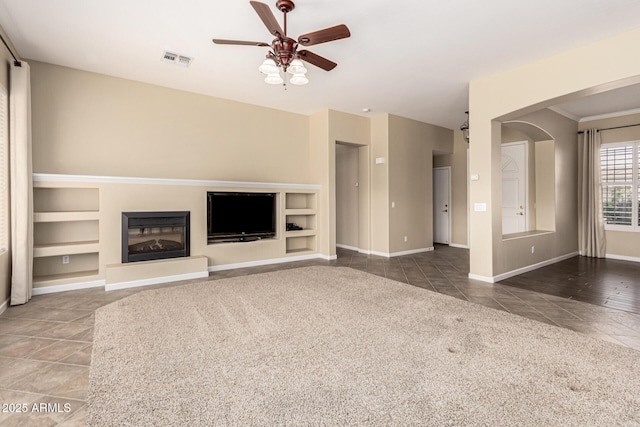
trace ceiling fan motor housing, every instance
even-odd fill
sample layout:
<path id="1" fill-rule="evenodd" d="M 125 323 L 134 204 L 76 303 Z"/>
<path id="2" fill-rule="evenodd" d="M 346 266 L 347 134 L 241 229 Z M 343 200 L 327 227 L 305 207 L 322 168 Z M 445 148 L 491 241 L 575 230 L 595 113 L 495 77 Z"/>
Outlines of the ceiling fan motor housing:
<path id="1" fill-rule="evenodd" d="M 290 0 L 278 0 L 276 3 L 276 8 L 282 12 L 287 13 L 291 11 L 295 8 L 294 2 Z"/>
<path id="2" fill-rule="evenodd" d="M 282 38 L 277 38 L 273 40 L 272 44 L 272 48 L 275 54 L 276 58 L 276 62 L 280 64 L 285 70 L 294 58 L 294 53 L 297 47 L 297 42 L 293 39 L 286 37 Z"/>
<path id="3" fill-rule="evenodd" d="M 277 66 L 281 67 L 286 71 L 294 59 L 299 59 L 316 66 L 328 72 L 336 67 L 336 63 L 307 50 L 298 50 L 299 46 L 310 46 L 350 37 L 350 30 L 343 24 L 308 33 L 299 36 L 297 41 L 287 36 L 287 14 L 295 8 L 294 2 L 290 0 L 276 0 L 276 8 L 283 13 L 284 28 L 282 28 L 267 4 L 254 0 L 248 1 L 256 12 L 271 35 L 277 36 L 270 44 L 262 42 L 220 39 L 211 39 L 216 44 L 261 46 L 259 47 L 270 47 L 267 58 L 274 61 Z"/>

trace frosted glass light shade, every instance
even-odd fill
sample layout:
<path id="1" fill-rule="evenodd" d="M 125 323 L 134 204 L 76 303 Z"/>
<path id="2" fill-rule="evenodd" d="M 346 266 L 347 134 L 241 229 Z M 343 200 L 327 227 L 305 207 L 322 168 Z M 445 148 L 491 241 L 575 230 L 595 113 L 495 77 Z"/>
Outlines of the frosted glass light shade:
<path id="1" fill-rule="evenodd" d="M 272 73 L 268 74 L 264 81 L 269 84 L 282 84 L 283 80 L 281 76 L 276 72 L 277 73 Z"/>
<path id="2" fill-rule="evenodd" d="M 289 81 L 290 81 L 291 84 L 296 85 L 304 85 L 308 83 L 309 81 L 304 74 L 294 74 Z"/>
<path id="3" fill-rule="evenodd" d="M 296 75 L 296 74 L 300 74 L 304 75 L 307 71 L 302 61 L 298 59 L 293 59 L 287 69 L 289 73 Z"/>
<path id="4" fill-rule="evenodd" d="M 280 71 L 277 65 L 273 59 L 268 58 L 263 61 L 263 62 L 261 66 L 259 67 L 259 71 L 264 74 L 276 74 Z"/>

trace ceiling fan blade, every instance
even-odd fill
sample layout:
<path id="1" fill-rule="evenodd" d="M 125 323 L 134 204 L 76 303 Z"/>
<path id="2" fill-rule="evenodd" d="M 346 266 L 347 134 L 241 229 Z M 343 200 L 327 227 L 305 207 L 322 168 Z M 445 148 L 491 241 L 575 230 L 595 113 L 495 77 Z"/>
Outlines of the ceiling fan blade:
<path id="1" fill-rule="evenodd" d="M 297 53 L 301 60 L 305 61 L 322 69 L 329 71 L 336 67 L 337 63 L 331 61 L 325 58 L 306 50 L 302 50 L 297 52 Z"/>
<path id="2" fill-rule="evenodd" d="M 301 35 L 298 39 L 298 43 L 304 46 L 309 46 L 327 42 L 350 37 L 350 32 L 347 26 L 343 24 Z"/>
<path id="3" fill-rule="evenodd" d="M 212 39 L 213 43 L 218 44 L 238 45 L 242 45 L 261 46 L 268 47 L 271 45 L 269 44 L 264 42 L 244 41 L 233 40 L 217 39 Z"/>
<path id="4" fill-rule="evenodd" d="M 255 1 L 250 1 L 250 3 L 265 25 L 271 34 L 278 37 L 285 35 L 283 31 L 270 8 L 267 4 Z"/>

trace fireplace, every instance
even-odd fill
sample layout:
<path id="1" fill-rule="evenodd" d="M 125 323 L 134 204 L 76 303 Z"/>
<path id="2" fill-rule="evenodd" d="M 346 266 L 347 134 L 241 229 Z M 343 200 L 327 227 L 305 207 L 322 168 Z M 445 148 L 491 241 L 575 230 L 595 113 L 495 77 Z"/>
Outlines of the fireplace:
<path id="1" fill-rule="evenodd" d="M 173 211 L 171 212 L 122 212 L 122 263 L 182 257 L 190 256 L 189 233 L 190 211 Z"/>

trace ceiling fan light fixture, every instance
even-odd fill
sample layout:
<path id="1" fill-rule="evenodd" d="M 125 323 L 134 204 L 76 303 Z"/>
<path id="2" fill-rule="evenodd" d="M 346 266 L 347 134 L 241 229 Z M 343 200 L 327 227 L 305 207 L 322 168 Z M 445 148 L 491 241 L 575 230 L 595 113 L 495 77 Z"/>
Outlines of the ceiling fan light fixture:
<path id="1" fill-rule="evenodd" d="M 466 142 L 469 143 L 470 139 L 469 124 L 469 110 L 464 113 L 467 115 L 467 119 L 465 121 L 461 126 L 460 129 L 463 133 L 463 137 Z"/>
<path id="2" fill-rule="evenodd" d="M 271 73 L 267 74 L 267 76 L 264 81 L 269 84 L 275 85 L 284 83 L 282 78 L 278 72 L 275 73 Z"/>
<path id="3" fill-rule="evenodd" d="M 280 71 L 276 63 L 273 59 L 269 58 L 268 58 L 263 61 L 263 62 L 259 69 L 260 72 L 267 75 L 272 74 L 276 74 Z"/>
<path id="4" fill-rule="evenodd" d="M 294 85 L 304 85 L 310 81 L 304 76 L 307 72 L 305 64 L 310 64 L 326 71 L 334 69 L 337 64 L 319 55 L 304 49 L 298 50 L 299 45 L 307 47 L 350 37 L 351 33 L 346 25 L 342 24 L 300 35 L 297 40 L 287 35 L 287 16 L 295 7 L 294 0 L 276 0 L 276 7 L 284 16 L 284 27 L 281 27 L 268 4 L 255 0 L 251 0 L 250 4 L 270 34 L 275 37 L 270 43 L 255 41 L 234 40 L 213 38 L 212 42 L 217 45 L 237 45 L 266 47 L 270 48 L 263 63 L 258 68 L 260 72 L 266 75 L 265 82 L 269 84 L 283 84 L 286 78 Z M 304 63 L 300 60 L 304 58 Z"/>
<path id="5" fill-rule="evenodd" d="M 303 62 L 299 59 L 298 60 L 297 58 L 292 60 L 288 68 L 287 69 L 288 72 L 294 75 L 302 75 L 306 74 L 307 70 L 304 66 Z"/>
<path id="6" fill-rule="evenodd" d="M 296 85 L 304 85 L 308 83 L 309 81 L 304 74 L 294 74 L 289 80 L 291 84 Z"/>

